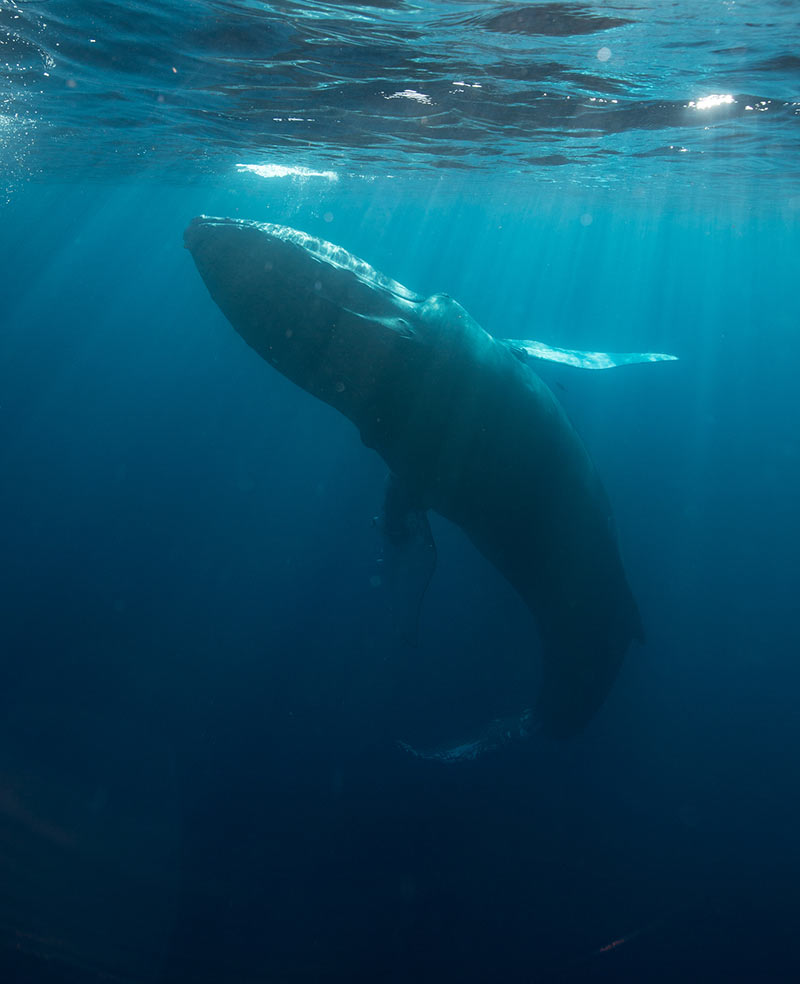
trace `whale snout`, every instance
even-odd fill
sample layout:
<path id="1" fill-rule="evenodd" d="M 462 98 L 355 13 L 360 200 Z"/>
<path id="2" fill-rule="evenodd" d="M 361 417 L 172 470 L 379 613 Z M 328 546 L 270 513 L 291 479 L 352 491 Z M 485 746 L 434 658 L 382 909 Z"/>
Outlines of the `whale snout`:
<path id="1" fill-rule="evenodd" d="M 204 215 L 200 215 L 192 219 L 183 234 L 184 246 L 192 252 L 204 239 L 208 239 L 210 234 L 217 233 L 223 233 L 239 227 L 240 223 L 233 219 L 219 218 Z"/>
<path id="2" fill-rule="evenodd" d="M 186 249 L 192 250 L 196 245 L 200 229 L 205 219 L 205 216 L 199 216 L 192 219 L 183 234 L 183 244 Z"/>

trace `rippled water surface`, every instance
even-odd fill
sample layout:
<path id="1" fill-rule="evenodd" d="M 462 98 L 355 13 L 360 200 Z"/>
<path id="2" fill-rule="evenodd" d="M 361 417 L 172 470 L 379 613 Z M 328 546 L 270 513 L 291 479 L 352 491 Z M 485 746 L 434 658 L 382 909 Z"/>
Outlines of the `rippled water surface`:
<path id="1" fill-rule="evenodd" d="M 768 176 L 772 196 L 800 193 L 800 11 L 792 0 L 684 0 L 604 4 L 469 2 L 462 0 L 378 0 L 371 2 L 258 2 L 254 0 L 160 0 L 15 3 L 4 0 L 0 9 L 3 129 L 8 143 L 33 171 L 53 172 L 93 166 L 115 173 L 148 168 L 218 171 L 240 162 L 377 174 L 407 170 L 452 168 L 531 173 L 550 180 L 619 182 L 667 177 L 694 184 L 733 178 L 740 189 Z"/>

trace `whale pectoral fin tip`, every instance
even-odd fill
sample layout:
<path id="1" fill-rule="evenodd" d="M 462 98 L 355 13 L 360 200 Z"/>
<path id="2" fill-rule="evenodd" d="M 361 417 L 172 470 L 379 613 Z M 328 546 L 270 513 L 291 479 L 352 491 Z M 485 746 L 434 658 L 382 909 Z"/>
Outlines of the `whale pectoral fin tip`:
<path id="1" fill-rule="evenodd" d="M 645 364 L 659 362 L 678 361 L 678 357 L 670 354 L 649 352 L 631 352 L 625 353 L 576 350 L 547 345 L 543 342 L 531 339 L 499 339 L 521 362 L 542 361 L 552 362 L 576 368 L 591 370 L 600 370 L 614 368 L 626 365 Z"/>

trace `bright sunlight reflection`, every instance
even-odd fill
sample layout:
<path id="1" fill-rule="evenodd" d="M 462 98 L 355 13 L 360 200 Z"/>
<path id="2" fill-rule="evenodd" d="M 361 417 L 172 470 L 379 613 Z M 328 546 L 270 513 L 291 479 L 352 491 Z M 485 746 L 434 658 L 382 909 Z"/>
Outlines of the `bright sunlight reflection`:
<path id="1" fill-rule="evenodd" d="M 711 94 L 694 101 L 690 101 L 687 107 L 699 110 L 705 110 L 717 107 L 722 105 L 726 105 L 735 103 L 734 97 L 730 94 Z"/>
<path id="2" fill-rule="evenodd" d="M 260 165 L 252 164 L 237 164 L 237 170 L 241 172 L 250 172 L 264 178 L 298 177 L 303 179 L 310 178 L 321 178 L 333 182 L 338 181 L 338 174 L 333 171 L 315 171 L 302 167 L 289 167 L 273 164 Z"/>

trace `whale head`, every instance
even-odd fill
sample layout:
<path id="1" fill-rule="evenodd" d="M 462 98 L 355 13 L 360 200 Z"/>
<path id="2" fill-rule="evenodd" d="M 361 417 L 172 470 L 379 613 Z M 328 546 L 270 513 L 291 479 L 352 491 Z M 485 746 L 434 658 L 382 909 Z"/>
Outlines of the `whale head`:
<path id="1" fill-rule="evenodd" d="M 418 342 L 425 300 L 340 247 L 300 231 L 281 225 L 202 216 L 193 219 L 184 233 L 184 242 L 213 298 L 240 336 L 268 362 L 304 389 L 333 406 L 359 424 L 362 408 L 372 400 L 377 385 L 404 349 Z"/>

